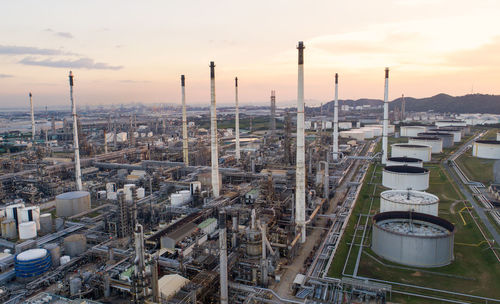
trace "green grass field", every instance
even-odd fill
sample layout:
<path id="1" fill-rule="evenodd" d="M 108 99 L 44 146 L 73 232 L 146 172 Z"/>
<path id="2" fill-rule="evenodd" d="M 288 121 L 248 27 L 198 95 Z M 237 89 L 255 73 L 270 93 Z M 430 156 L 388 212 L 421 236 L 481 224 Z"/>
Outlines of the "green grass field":
<path id="1" fill-rule="evenodd" d="M 466 222 L 465 226 L 458 212 L 464 207 L 461 196 L 440 165 L 431 165 L 430 187 L 427 191 L 440 197 L 439 216 L 455 224 L 455 245 L 454 249 L 455 259 L 450 265 L 438 268 L 424 269 L 413 268 L 407 269 L 397 268 L 400 266 L 377 257 L 369 248 L 371 240 L 371 236 L 368 229 L 358 272 L 360 276 L 384 280 L 428 287 L 494 298 L 500 298 L 500 265 L 496 260 L 493 254 L 487 247 L 479 230 L 467 212 L 462 213 Z M 336 255 L 328 274 L 333 277 L 341 277 L 349 246 L 353 239 L 359 214 L 375 214 L 379 208 L 379 193 L 384 190 L 381 186 L 365 183 L 363 187 L 344 235 L 339 244 Z M 394 293 L 391 300 L 402 303 L 434 303 L 427 300 L 405 296 Z M 352 274 L 358 252 L 360 246 L 353 246 L 346 269 L 346 274 Z M 370 180 L 371 173 L 375 170 L 375 183 L 381 184 L 381 167 L 372 165 L 369 170 L 366 181 Z M 362 230 L 358 229 L 355 240 L 358 245 L 361 240 Z M 369 207 L 374 187 L 376 188 L 371 212 Z M 364 253 L 370 254 L 386 265 L 381 264 Z M 362 217 L 360 225 L 364 225 L 366 217 Z M 393 286 L 393 289 L 405 290 L 401 287 Z M 406 290 L 415 292 L 415 290 L 406 289 Z M 439 273 L 429 273 L 428 271 Z"/>

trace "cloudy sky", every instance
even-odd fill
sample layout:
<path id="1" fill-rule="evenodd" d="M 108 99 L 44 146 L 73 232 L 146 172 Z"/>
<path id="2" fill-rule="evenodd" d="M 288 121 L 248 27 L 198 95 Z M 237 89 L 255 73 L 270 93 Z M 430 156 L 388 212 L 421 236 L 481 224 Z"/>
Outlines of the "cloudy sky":
<path id="1" fill-rule="evenodd" d="M 240 86 L 240 101 L 245 104 L 268 103 L 270 91 L 276 89 L 278 106 L 292 104 L 296 97 L 297 41 L 305 42 L 306 98 L 311 105 L 332 99 L 334 72 L 340 73 L 339 98 L 383 98 L 384 66 L 391 67 L 390 98 L 397 98 L 403 93 L 408 96 L 423 97 L 443 92 L 453 95 L 476 93 L 500 94 L 500 0 L 350 0 L 346 1 L 330 0 L 266 0 L 240 1 L 236 0 L 130 1 L 29 1 L 2 1 L 0 15 L 0 107 L 28 105 L 27 94 L 32 91 L 37 105 L 68 105 L 68 73 L 71 68 L 75 75 L 75 96 L 79 105 L 114 104 L 134 102 L 154 103 L 161 102 L 178 103 L 180 99 L 180 74 L 186 74 L 187 98 L 191 104 L 209 104 L 209 61 L 216 62 L 216 86 L 218 104 L 230 104 L 233 100 L 233 78 L 238 75 Z"/>

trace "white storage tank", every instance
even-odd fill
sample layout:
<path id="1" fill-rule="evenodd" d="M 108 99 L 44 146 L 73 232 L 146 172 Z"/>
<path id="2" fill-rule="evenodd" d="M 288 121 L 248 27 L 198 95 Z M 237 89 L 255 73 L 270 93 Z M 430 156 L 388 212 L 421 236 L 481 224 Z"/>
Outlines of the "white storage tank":
<path id="1" fill-rule="evenodd" d="M 58 244 L 54 243 L 48 243 L 43 246 L 44 248 L 45 249 L 50 253 L 52 262 L 52 266 L 57 267 L 60 265 L 60 257 L 61 259 L 60 247 Z"/>
<path id="2" fill-rule="evenodd" d="M 117 190 L 116 183 L 107 183 L 106 186 L 106 192 L 108 193 L 112 192 L 116 192 Z"/>
<path id="3" fill-rule="evenodd" d="M 427 136 L 441 138 L 441 139 L 443 143 L 443 148 L 450 148 L 454 146 L 454 136 L 452 133 L 448 133 L 439 131 L 428 131 L 430 132 L 419 133 L 418 136 L 421 137 L 429 137 Z"/>
<path id="4" fill-rule="evenodd" d="M 83 234 L 74 234 L 64 238 L 64 246 L 65 254 L 74 257 L 79 255 L 85 252 L 86 250 L 87 240 L 85 235 Z"/>
<path id="5" fill-rule="evenodd" d="M 443 149 L 443 140 L 438 137 L 410 137 L 408 141 L 409 144 L 418 145 L 424 145 L 431 146 L 431 153 L 435 154 L 442 153 Z"/>
<path id="6" fill-rule="evenodd" d="M 450 264 L 454 258 L 453 250 L 454 244 L 454 234 L 455 230 L 453 224 L 441 218 L 427 214 L 413 212 L 395 211 L 376 214 L 373 218 L 372 250 L 381 257 L 389 261 L 409 266 L 418 267 L 440 267 Z"/>
<path id="7" fill-rule="evenodd" d="M 124 189 L 125 196 L 125 200 L 129 202 L 131 202 L 133 199 L 133 193 L 132 191 L 134 187 L 135 189 L 135 184 L 125 184 L 123 189 Z"/>
<path id="8" fill-rule="evenodd" d="M 32 239 L 37 237 L 37 233 L 36 222 L 32 221 L 30 222 L 26 222 L 19 224 L 19 237 L 21 240 L 25 240 Z"/>
<path id="9" fill-rule="evenodd" d="M 179 206 L 183 204 L 183 195 L 178 193 L 172 193 L 170 197 L 171 201 L 171 205 L 174 206 Z"/>
<path id="10" fill-rule="evenodd" d="M 419 145 L 403 143 L 391 144 L 391 157 L 410 157 L 420 159 L 424 162 L 427 162 L 431 160 L 432 148 L 426 145 Z"/>
<path id="11" fill-rule="evenodd" d="M 145 188 L 141 187 L 139 188 L 137 188 L 137 198 L 140 199 L 144 198 L 145 196 Z"/>
<path id="12" fill-rule="evenodd" d="M 466 127 L 467 125 L 465 121 L 459 120 L 442 120 L 440 121 L 436 121 L 435 124 L 438 128 L 449 127 Z"/>
<path id="13" fill-rule="evenodd" d="M 17 278 L 23 280 L 31 280 L 41 275 L 49 270 L 51 266 L 51 257 L 49 252 L 45 249 L 30 249 L 23 252 L 19 254 L 15 257 L 15 273 Z"/>
<path id="14" fill-rule="evenodd" d="M 429 185 L 429 170 L 425 168 L 416 167 L 410 166 L 387 166 L 383 169 L 382 178 L 382 185 L 387 188 L 399 190 L 405 190 L 410 189 L 419 191 L 428 189 Z"/>
<path id="15" fill-rule="evenodd" d="M 71 260 L 70 256 L 66 255 L 62 256 L 61 256 L 60 260 L 60 264 L 61 266 L 66 264 Z"/>
<path id="16" fill-rule="evenodd" d="M 424 126 L 401 126 L 400 129 L 400 136 L 403 137 L 413 137 L 417 136 L 418 133 L 426 132 L 427 128 Z"/>
<path id="17" fill-rule="evenodd" d="M 374 136 L 374 131 L 370 128 L 362 128 L 358 129 L 358 130 L 364 133 L 364 139 L 372 139 Z M 355 131 L 357 130 L 352 130 Z"/>
<path id="18" fill-rule="evenodd" d="M 462 129 L 458 128 L 448 128 L 444 127 L 446 128 L 439 128 L 436 130 L 435 131 L 448 133 L 453 134 L 453 138 L 454 142 L 460 142 L 462 138 Z"/>
<path id="19" fill-rule="evenodd" d="M 423 167 L 423 161 L 420 159 L 409 157 L 389 157 L 386 162 L 386 166 L 403 166 L 407 165 L 408 166 Z"/>
<path id="20" fill-rule="evenodd" d="M 500 132 L 497 132 L 496 139 L 498 141 L 500 141 Z"/>
<path id="21" fill-rule="evenodd" d="M 90 197 L 90 193 L 86 191 L 74 191 L 65 193 L 56 196 L 56 213 L 58 217 L 68 217 L 90 210 L 91 204 Z"/>
<path id="22" fill-rule="evenodd" d="M 16 221 L 13 219 L 5 218 L 1 223 L 1 227 L 2 237 L 6 239 L 15 239 L 17 236 L 17 230 Z"/>
<path id="23" fill-rule="evenodd" d="M 40 208 L 37 206 L 29 206 L 31 207 L 26 207 L 21 209 L 20 211 L 21 217 L 21 223 L 34 221 L 36 223 L 37 229 L 38 230 L 40 230 Z"/>
<path id="24" fill-rule="evenodd" d="M 430 193 L 412 190 L 388 190 L 382 192 L 380 195 L 380 212 L 397 211 L 411 211 L 428 214 L 435 216 L 438 216 L 438 208 L 439 198 L 436 196 Z"/>
<path id="25" fill-rule="evenodd" d="M 490 140 L 476 140 L 473 144 L 472 155 L 479 158 L 492 159 L 500 159 L 500 141 Z"/>
<path id="26" fill-rule="evenodd" d="M 365 133 L 361 131 L 358 129 L 354 130 L 342 131 L 339 132 L 339 136 L 342 138 L 352 138 L 358 141 L 363 141 L 365 138 Z"/>
<path id="27" fill-rule="evenodd" d="M 45 234 L 52 233 L 53 228 L 52 215 L 49 213 L 45 213 L 41 215 L 40 216 L 40 230 L 42 234 Z"/>

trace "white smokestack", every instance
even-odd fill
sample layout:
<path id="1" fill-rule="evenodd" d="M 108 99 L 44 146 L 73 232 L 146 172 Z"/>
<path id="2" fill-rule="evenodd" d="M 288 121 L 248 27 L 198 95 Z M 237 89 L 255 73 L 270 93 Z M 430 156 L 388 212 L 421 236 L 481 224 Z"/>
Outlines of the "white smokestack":
<path id="1" fill-rule="evenodd" d="M 384 106 L 383 127 L 383 134 L 382 143 L 383 147 L 382 164 L 386 164 L 386 163 L 388 156 L 388 91 L 389 71 L 389 67 L 385 68 L 385 80 L 384 101 Z"/>
<path id="2" fill-rule="evenodd" d="M 70 95 L 72 109 L 73 125 L 73 139 L 75 159 L 75 178 L 77 190 L 80 191 L 82 190 L 81 172 L 80 163 L 79 149 L 78 136 L 77 119 L 76 108 L 76 104 L 73 97 L 73 84 L 74 84 L 72 71 L 69 72 Z"/>
<path id="3" fill-rule="evenodd" d="M 296 165 L 296 216 L 295 220 L 297 229 L 301 234 L 300 242 L 303 243 L 306 241 L 305 210 L 305 148 L 304 119 L 304 65 L 303 54 L 304 46 L 302 41 L 299 41 L 298 48 L 298 85 L 297 108 L 297 142 Z"/>
<path id="4" fill-rule="evenodd" d="M 181 79 L 182 101 L 182 123 L 183 145 L 183 160 L 185 165 L 187 166 L 189 165 L 188 152 L 188 142 L 187 121 L 186 107 L 185 92 L 185 76 L 181 74 Z"/>
<path id="5" fill-rule="evenodd" d="M 276 109 L 276 99 L 275 92 L 273 89 L 271 92 L 271 130 L 271 134 L 274 138 L 276 131 L 276 121 L 275 117 Z"/>
<path id="6" fill-rule="evenodd" d="M 224 210 L 219 213 L 219 241 L 220 257 L 219 255 L 220 261 L 220 304 L 228 304 L 228 285 L 227 262 L 227 247 L 226 224 L 226 214 Z"/>
<path id="7" fill-rule="evenodd" d="M 335 77 L 335 84 L 334 115 L 334 123 L 333 144 L 333 159 L 336 160 L 338 159 L 338 135 L 339 137 L 338 128 L 338 75 L 336 72 Z"/>
<path id="8" fill-rule="evenodd" d="M 215 198 L 219 197 L 219 179 L 218 158 L 218 154 L 217 131 L 217 125 L 216 108 L 215 85 L 215 65 L 213 61 L 210 64 L 211 93 L 211 109 L 210 107 L 211 115 L 211 160 L 212 172 L 211 176 L 212 184 L 213 197 Z"/>
<path id="9" fill-rule="evenodd" d="M 239 118 L 239 110 L 238 89 L 238 79 L 236 76 L 235 81 L 235 108 L 236 106 L 235 113 L 235 156 L 236 160 L 240 160 L 241 155 L 240 154 L 240 139 Z"/>
<path id="10" fill-rule="evenodd" d="M 31 115 L 32 133 L 32 141 L 34 145 L 35 139 L 35 126 L 34 111 L 34 107 L 32 99 L 32 94 L 30 91 L 29 96 L 30 101 Z"/>

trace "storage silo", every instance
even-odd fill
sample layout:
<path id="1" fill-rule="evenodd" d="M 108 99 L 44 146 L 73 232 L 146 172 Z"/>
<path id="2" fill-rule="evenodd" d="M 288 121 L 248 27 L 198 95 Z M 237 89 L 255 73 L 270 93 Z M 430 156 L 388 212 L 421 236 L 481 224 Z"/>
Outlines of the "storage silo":
<path id="1" fill-rule="evenodd" d="M 400 129 L 400 136 L 403 137 L 413 137 L 417 136 L 418 133 L 426 132 L 427 128 L 424 126 L 401 126 Z"/>
<path id="2" fill-rule="evenodd" d="M 52 216 L 50 213 L 45 213 L 40 215 L 40 231 L 43 235 L 44 234 L 52 233 L 53 229 L 53 225 Z"/>
<path id="3" fill-rule="evenodd" d="M 462 134 L 464 133 L 463 129 L 459 128 L 449 128 L 443 127 L 445 128 L 432 129 L 432 131 L 438 132 L 449 133 L 453 135 L 453 141 L 456 142 L 460 142 L 462 138 Z"/>
<path id="4" fill-rule="evenodd" d="M 49 243 L 42 246 L 50 253 L 51 257 L 51 262 L 54 267 L 58 267 L 60 264 L 61 250 L 59 245 L 55 243 Z"/>
<path id="5" fill-rule="evenodd" d="M 438 216 L 438 210 L 439 198 L 435 195 L 425 192 L 410 190 L 388 190 L 382 192 L 380 195 L 380 212 L 397 211 L 411 211 L 428 214 L 435 216 Z"/>
<path id="6" fill-rule="evenodd" d="M 443 143 L 443 148 L 449 148 L 453 147 L 454 143 L 454 135 L 451 133 L 442 132 L 434 131 L 427 131 L 429 132 L 419 133 L 418 136 L 421 137 L 440 137 Z"/>
<path id="7" fill-rule="evenodd" d="M 2 221 L 1 226 L 2 237 L 8 239 L 15 239 L 17 236 L 17 231 L 16 220 L 7 218 Z"/>
<path id="8" fill-rule="evenodd" d="M 373 217 L 372 250 L 381 257 L 389 261 L 405 265 L 417 267 L 440 267 L 450 264 L 454 258 L 453 252 L 454 236 L 455 229 L 453 224 L 441 218 L 427 214 L 414 212 L 398 211 L 378 213 Z"/>
<path id="9" fill-rule="evenodd" d="M 500 132 L 497 132 L 496 139 L 498 141 L 500 141 Z"/>
<path id="10" fill-rule="evenodd" d="M 409 157 L 391 157 L 387 159 L 386 166 L 403 166 L 407 165 L 408 166 L 423 167 L 423 161 L 420 159 Z"/>
<path id="11" fill-rule="evenodd" d="M 432 148 L 426 145 L 419 145 L 403 143 L 396 144 L 391 144 L 391 157 L 410 157 L 420 159 L 424 162 L 427 162 L 431 160 Z"/>
<path id="12" fill-rule="evenodd" d="M 500 141 L 490 140 L 477 140 L 473 143 L 472 154 L 472 155 L 479 158 L 492 159 L 500 159 Z"/>
<path id="13" fill-rule="evenodd" d="M 418 145 L 424 145 L 431 146 L 431 153 L 435 154 L 440 153 L 442 153 L 443 149 L 443 142 L 441 138 L 437 137 L 430 137 L 425 136 L 427 137 L 410 137 L 408 141 L 409 144 Z"/>
<path id="14" fill-rule="evenodd" d="M 28 222 L 26 222 L 19 224 L 18 228 L 19 232 L 19 238 L 22 240 L 26 240 L 36 238 L 37 236 L 36 222 L 32 221 Z"/>
<path id="15" fill-rule="evenodd" d="M 51 266 L 51 257 L 49 252 L 45 249 L 31 249 L 23 252 L 19 254 L 15 257 L 15 265 L 14 263 L 16 278 L 23 280 L 31 280 L 41 275 L 49 270 Z"/>
<path id="16" fill-rule="evenodd" d="M 75 191 L 71 192 L 67 192 L 56 196 L 56 213 L 58 217 L 68 217 L 90 210 L 91 206 L 90 193 L 86 191 Z"/>
<path id="17" fill-rule="evenodd" d="M 382 185 L 388 188 L 398 190 L 406 190 L 410 189 L 419 191 L 428 189 L 429 185 L 429 170 L 424 168 L 409 166 L 387 166 L 383 169 L 382 176 Z"/>
<path id="18" fill-rule="evenodd" d="M 65 254 L 71 256 L 71 257 L 75 257 L 85 252 L 87 248 L 87 240 L 85 235 L 83 234 L 73 234 L 69 236 L 64 238 L 64 243 L 63 241 L 64 246 Z"/>
<path id="19" fill-rule="evenodd" d="M 20 209 L 21 221 L 21 223 L 35 221 L 37 230 L 40 230 L 40 208 L 37 206 L 29 206 L 31 207 L 27 207 Z"/>

